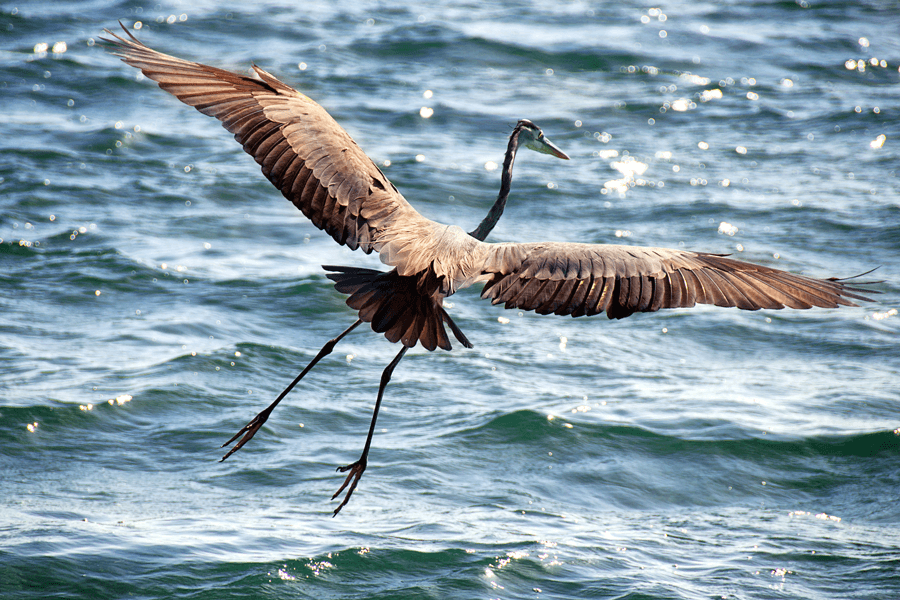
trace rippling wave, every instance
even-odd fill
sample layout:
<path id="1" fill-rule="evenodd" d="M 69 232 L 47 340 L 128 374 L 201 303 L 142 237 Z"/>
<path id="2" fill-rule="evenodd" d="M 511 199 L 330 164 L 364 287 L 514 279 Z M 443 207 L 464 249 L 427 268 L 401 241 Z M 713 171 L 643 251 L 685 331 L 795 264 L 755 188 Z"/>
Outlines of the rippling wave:
<path id="1" fill-rule="evenodd" d="M 659 6 L 476 3 L 391 6 L 367 2 L 337 9 L 330 3 L 30 3 L 0 10 L 4 112 L 0 141 L 0 592 L 2 598 L 697 598 L 894 598 L 900 588 L 900 469 L 898 298 L 900 231 L 898 60 L 894 8 L 883 3 L 797 2 Z M 339 247 L 279 196 L 219 124 L 190 110 L 105 52 L 96 39 L 120 18 L 153 48 L 235 71 L 258 64 L 324 104 L 424 216 L 471 228 L 495 197 L 506 138 L 517 118 L 533 118 L 573 159 L 565 162 L 521 155 L 509 205 L 491 241 L 573 241 L 669 246 L 724 253 L 821 278 L 872 272 L 874 304 L 836 310 L 745 312 L 704 307 L 633 316 L 625 320 L 552 318 L 494 308 L 469 289 L 449 299 L 448 310 L 476 347 L 447 353 L 412 349 L 393 375 L 378 422 L 368 469 L 352 501 L 335 520 L 330 498 L 344 478 L 333 470 L 360 456 L 381 372 L 398 350 L 370 331 L 354 331 L 292 392 L 250 444 L 221 464 L 221 444 L 268 404 L 325 343 L 356 318 L 321 270 L 323 263 L 379 267 L 378 259 Z"/>

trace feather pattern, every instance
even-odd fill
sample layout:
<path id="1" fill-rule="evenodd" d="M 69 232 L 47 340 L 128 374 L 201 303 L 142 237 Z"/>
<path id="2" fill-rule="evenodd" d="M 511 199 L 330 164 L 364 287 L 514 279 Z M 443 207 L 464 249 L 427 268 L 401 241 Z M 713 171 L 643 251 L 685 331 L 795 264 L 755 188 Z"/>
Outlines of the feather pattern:
<path id="1" fill-rule="evenodd" d="M 481 296 L 506 307 L 563 315 L 582 316 L 606 312 L 609 318 L 623 318 L 638 312 L 653 312 L 663 308 L 689 307 L 699 303 L 747 310 L 793 308 L 856 306 L 850 299 L 869 300 L 860 293 L 867 291 L 851 286 L 836 278 L 820 280 L 734 259 L 721 255 L 657 248 L 555 243 L 551 244 L 516 244 L 517 253 L 510 252 L 500 244 L 486 250 L 482 273 L 487 279 Z M 591 264 L 591 270 L 573 268 L 573 256 L 583 257 L 579 265 Z M 585 290 L 558 285 L 559 280 L 576 283 Z"/>

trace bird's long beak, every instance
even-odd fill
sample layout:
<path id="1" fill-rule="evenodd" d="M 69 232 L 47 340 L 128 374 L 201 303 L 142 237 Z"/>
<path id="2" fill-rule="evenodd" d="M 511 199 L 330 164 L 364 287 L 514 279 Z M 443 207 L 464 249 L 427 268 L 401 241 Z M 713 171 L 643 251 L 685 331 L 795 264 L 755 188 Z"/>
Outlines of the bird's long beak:
<path id="1" fill-rule="evenodd" d="M 552 155 L 558 158 L 568 160 L 569 158 L 561 149 L 545 137 L 538 141 L 537 141 L 533 149 L 539 152 Z"/>

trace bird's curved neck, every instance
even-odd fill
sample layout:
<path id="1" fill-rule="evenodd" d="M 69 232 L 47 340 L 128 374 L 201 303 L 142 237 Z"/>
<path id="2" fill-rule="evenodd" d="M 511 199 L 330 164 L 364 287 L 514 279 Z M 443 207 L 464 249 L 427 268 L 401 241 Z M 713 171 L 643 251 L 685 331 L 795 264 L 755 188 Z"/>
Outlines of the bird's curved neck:
<path id="1" fill-rule="evenodd" d="M 475 230 L 468 234 L 482 242 L 494 227 L 503 213 L 510 191 L 513 166 L 518 146 L 518 140 L 521 126 L 517 125 L 509 139 L 508 146 L 505 157 L 501 179 L 501 188 L 497 199 L 486 216 Z"/>

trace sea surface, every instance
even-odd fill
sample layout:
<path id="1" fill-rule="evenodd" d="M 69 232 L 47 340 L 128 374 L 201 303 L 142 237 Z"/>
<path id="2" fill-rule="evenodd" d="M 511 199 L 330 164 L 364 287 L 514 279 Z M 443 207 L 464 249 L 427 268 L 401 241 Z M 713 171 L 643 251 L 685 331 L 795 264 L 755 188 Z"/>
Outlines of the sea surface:
<path id="1" fill-rule="evenodd" d="M 0 3 L 0 599 L 303 599 L 524 599 L 894 599 L 900 597 L 900 12 L 896 2 L 865 1 L 477 2 L 192 1 L 159 3 L 55 0 Z M 420 212 L 429 218 L 473 229 L 496 196 L 507 137 L 519 117 L 534 120 L 572 159 L 520 152 L 509 207 L 488 241 L 568 241 L 663 246 L 717 252 L 818 277 L 865 276 L 873 301 L 854 308 L 746 312 L 707 306 L 636 315 L 624 320 L 543 316 L 493 307 L 470 288 L 449 299 L 450 313 L 476 347 L 408 352 L 388 386 L 366 473 L 351 501 L 335 519 L 331 496 L 362 449 L 382 369 L 400 349 L 365 327 L 355 330 L 300 383 L 250 443 L 222 464 L 220 446 L 278 394 L 324 344 L 356 319 L 322 271 L 321 264 L 380 266 L 378 259 L 337 245 L 283 198 L 217 122 L 182 104 L 105 50 L 98 38 L 121 21 L 150 47 L 242 73 L 255 63 L 324 105 Z"/>

